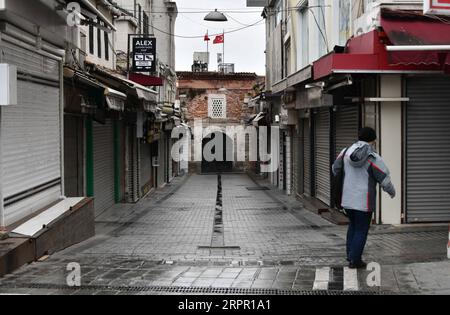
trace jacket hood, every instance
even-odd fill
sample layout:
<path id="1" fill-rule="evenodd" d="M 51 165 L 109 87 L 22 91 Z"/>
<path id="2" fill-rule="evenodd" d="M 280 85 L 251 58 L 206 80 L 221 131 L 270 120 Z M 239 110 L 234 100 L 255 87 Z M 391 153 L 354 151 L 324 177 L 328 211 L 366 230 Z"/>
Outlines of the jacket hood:
<path id="1" fill-rule="evenodd" d="M 364 166 L 369 158 L 374 152 L 373 148 L 370 144 L 366 142 L 361 141 L 357 143 L 356 142 L 356 147 L 355 149 L 350 156 L 350 165 L 351 165 L 356 168 L 360 168 Z"/>

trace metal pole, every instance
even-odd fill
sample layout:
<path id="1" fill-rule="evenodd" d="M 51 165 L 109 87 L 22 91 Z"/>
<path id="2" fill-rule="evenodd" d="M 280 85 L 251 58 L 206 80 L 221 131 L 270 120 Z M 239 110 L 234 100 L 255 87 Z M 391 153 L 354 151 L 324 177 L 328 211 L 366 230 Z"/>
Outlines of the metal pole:
<path id="1" fill-rule="evenodd" d="M 128 34 L 127 49 L 127 79 L 129 79 L 130 67 L 130 46 L 131 34 Z"/>
<path id="2" fill-rule="evenodd" d="M 222 62 L 224 66 L 225 64 L 225 39 L 224 34 L 225 36 L 225 32 L 223 29 L 223 55 L 222 59 L 223 57 Z M 224 69 L 223 71 L 225 72 Z"/>
<path id="3" fill-rule="evenodd" d="M 209 69 L 209 62 L 210 64 L 209 55 L 209 31 L 207 31 L 207 35 L 206 35 L 208 40 L 206 40 L 207 44 L 207 58 L 208 58 L 207 62 L 208 66 L 208 71 Z"/>

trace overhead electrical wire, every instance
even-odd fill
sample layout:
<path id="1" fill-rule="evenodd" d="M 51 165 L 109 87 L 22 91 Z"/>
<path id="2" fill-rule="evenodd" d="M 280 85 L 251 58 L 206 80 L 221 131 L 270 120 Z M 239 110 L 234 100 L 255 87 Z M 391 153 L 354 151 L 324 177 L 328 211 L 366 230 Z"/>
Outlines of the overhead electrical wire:
<path id="1" fill-rule="evenodd" d="M 247 24 L 240 21 L 236 19 L 232 16 L 229 14 L 225 14 L 225 16 L 229 18 L 235 22 L 243 26 L 251 26 L 251 24 Z"/>
<path id="2" fill-rule="evenodd" d="M 224 34 L 229 34 L 244 30 L 262 24 L 267 16 L 272 16 L 277 14 L 280 12 L 284 12 L 297 11 L 304 8 L 308 9 L 312 14 L 316 24 L 323 39 L 327 47 L 327 50 L 329 50 L 328 37 L 325 29 L 325 34 L 312 8 L 320 8 L 323 18 L 325 19 L 324 7 L 331 7 L 328 5 L 320 5 L 316 6 L 303 6 L 289 7 L 285 9 L 277 10 L 273 10 L 270 12 L 266 12 L 266 17 L 261 19 L 254 23 L 250 24 L 246 24 L 238 20 L 230 15 L 230 13 L 262 13 L 262 11 L 237 11 L 233 9 L 219 10 L 232 20 L 239 24 L 243 27 L 215 34 L 210 34 L 210 36 L 216 36 Z M 176 38 L 187 39 L 195 39 L 204 38 L 204 34 L 202 35 L 180 35 L 164 31 L 152 25 L 152 29 L 153 29 L 159 32 Z M 177 13 L 194 23 L 206 28 L 212 28 L 208 26 L 189 18 L 186 14 L 202 14 L 212 12 L 206 9 L 201 11 L 178 11 Z M 140 12 L 144 12 L 150 14 L 163 14 L 174 13 L 167 11 L 153 11 L 143 10 Z M 127 7 L 134 8 L 134 6 L 129 6 Z M 126 6 L 122 6 L 120 7 L 125 8 Z M 219 29 L 213 28 L 217 30 Z"/>
<path id="3" fill-rule="evenodd" d="M 244 30 L 245 29 L 260 25 L 264 20 L 265 19 L 261 19 L 261 20 L 249 25 L 235 29 L 219 33 L 213 34 L 208 35 L 211 36 L 217 36 L 225 34 L 229 34 Z M 190 39 L 204 38 L 205 35 L 186 36 L 174 34 L 169 32 L 167 32 L 157 28 L 158 27 L 153 26 L 153 28 L 161 33 L 165 34 L 169 36 L 173 36 L 177 38 Z"/>
<path id="4" fill-rule="evenodd" d="M 258 11 L 251 9 L 253 10 L 231 9 L 226 9 L 220 10 L 222 9 L 217 8 L 217 10 L 223 13 L 242 14 L 253 14 L 258 13 L 262 14 L 263 10 L 258 10 Z M 179 10 L 175 13 L 189 14 L 200 14 L 211 13 L 209 12 L 216 10 L 214 9 L 200 9 L 202 10 L 194 11 L 183 11 Z M 148 14 L 167 14 L 174 13 L 173 11 L 158 11 L 142 10 L 142 12 L 144 12 Z M 302 7 L 295 6 L 297 7 L 289 7 L 285 9 L 277 10 L 275 11 L 278 12 L 283 12 L 296 11 L 300 9 Z M 133 5 L 129 6 L 123 5 L 121 7 L 125 9 L 128 7 L 134 10 L 134 6 Z M 319 7 L 331 7 L 328 5 L 324 5 L 320 6 L 310 6 L 310 8 Z"/>
<path id="5" fill-rule="evenodd" d="M 179 15 L 184 18 L 195 24 L 199 25 L 207 29 L 223 30 L 223 28 L 216 28 L 208 26 L 193 19 L 189 17 L 189 16 L 182 13 Z"/>

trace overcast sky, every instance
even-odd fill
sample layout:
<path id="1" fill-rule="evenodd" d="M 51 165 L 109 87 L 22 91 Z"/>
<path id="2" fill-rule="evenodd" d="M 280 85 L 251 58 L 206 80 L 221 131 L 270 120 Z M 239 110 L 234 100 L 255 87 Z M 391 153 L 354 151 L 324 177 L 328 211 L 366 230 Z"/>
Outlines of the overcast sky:
<path id="1" fill-rule="evenodd" d="M 245 27 L 244 25 L 253 24 L 262 20 L 261 14 L 263 8 L 246 8 L 246 0 L 175 0 L 177 4 L 179 12 L 175 31 L 176 35 L 187 36 L 204 36 L 208 30 L 210 35 L 229 31 Z M 256 26 L 251 27 L 225 35 L 225 63 L 235 63 L 235 72 L 254 72 L 260 75 L 265 75 L 265 26 L 263 21 Z M 176 38 L 176 71 L 191 71 L 191 67 L 193 62 L 193 53 L 197 51 L 206 51 L 206 43 L 202 38 L 192 39 Z M 196 12 L 209 10 L 213 11 L 216 8 L 223 11 L 231 17 L 228 22 L 210 22 L 204 21 L 205 13 L 187 13 L 192 11 Z M 217 71 L 217 53 L 222 53 L 222 44 L 213 45 L 214 36 L 210 36 L 211 39 L 209 49 L 211 55 L 210 66 L 210 71 Z"/>

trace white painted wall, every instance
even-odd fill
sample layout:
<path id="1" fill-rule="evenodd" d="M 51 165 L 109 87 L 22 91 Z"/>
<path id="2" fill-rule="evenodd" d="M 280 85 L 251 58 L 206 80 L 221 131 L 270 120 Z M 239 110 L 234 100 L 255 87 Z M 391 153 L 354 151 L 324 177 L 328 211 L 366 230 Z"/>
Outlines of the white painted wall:
<path id="1" fill-rule="evenodd" d="M 86 36 L 86 59 L 87 61 L 109 69 L 116 69 L 116 59 L 114 51 L 115 47 L 116 34 L 114 30 L 109 33 L 109 43 L 108 47 L 109 53 L 109 60 L 106 60 L 105 55 L 105 44 L 104 31 L 101 31 L 101 47 L 102 53 L 100 58 L 98 55 L 98 29 L 94 26 L 94 36 L 93 40 L 94 46 L 94 54 L 90 54 L 90 41 L 89 26 L 83 26 L 82 29 Z M 97 1 L 97 9 L 113 24 L 114 24 L 112 13 L 106 8 L 98 5 L 99 1 Z M 96 1 L 90 1 L 95 3 Z"/>
<path id="2" fill-rule="evenodd" d="M 401 217 L 402 165 L 402 106 L 401 102 L 382 102 L 380 105 L 380 152 L 391 172 L 392 181 L 397 191 L 397 195 L 395 199 L 391 199 L 390 196 L 383 192 L 381 198 L 381 215 L 383 224 L 401 224 Z M 381 78 L 381 97 L 397 98 L 402 96 L 402 77 L 399 75 L 383 75 Z"/>
<path id="3" fill-rule="evenodd" d="M 128 34 L 132 34 L 136 33 L 136 28 L 133 23 L 132 23 L 128 20 L 120 19 L 122 20 L 116 20 L 115 25 L 117 29 L 116 36 L 116 50 L 119 51 L 123 52 L 127 52 L 128 46 Z"/>

